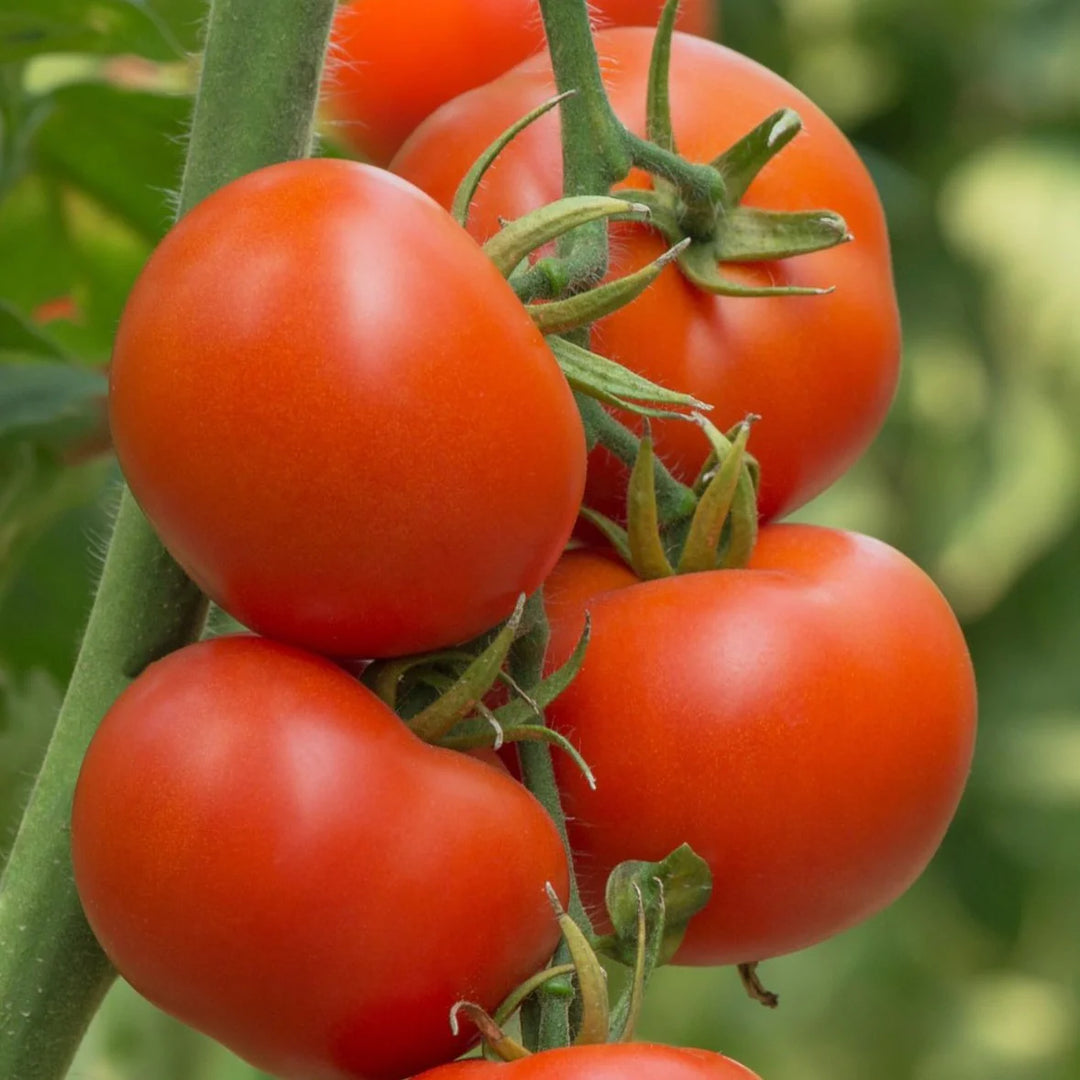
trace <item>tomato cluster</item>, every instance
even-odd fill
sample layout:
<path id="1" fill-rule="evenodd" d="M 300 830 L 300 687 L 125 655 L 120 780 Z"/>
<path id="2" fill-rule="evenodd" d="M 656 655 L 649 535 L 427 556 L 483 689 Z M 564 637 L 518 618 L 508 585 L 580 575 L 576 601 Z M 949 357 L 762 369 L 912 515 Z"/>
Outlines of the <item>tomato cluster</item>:
<path id="1" fill-rule="evenodd" d="M 958 803 L 972 755 L 976 692 L 961 629 L 933 582 L 905 557 L 876 540 L 832 529 L 769 523 L 833 482 L 877 432 L 896 383 L 899 335 L 884 222 L 872 183 L 849 144 L 814 106 L 775 75 L 715 44 L 675 34 L 670 98 L 675 143 L 687 159 L 709 163 L 771 111 L 797 108 L 805 130 L 746 186 L 748 211 L 840 213 L 855 239 L 837 247 L 723 266 L 731 282 L 834 288 L 822 294 L 715 295 L 671 268 L 641 297 L 596 324 L 594 345 L 633 372 L 711 403 L 722 425 L 756 412 L 748 515 L 765 521 L 746 565 L 643 578 L 639 532 L 628 546 L 636 571 L 603 547 L 565 551 L 582 503 L 622 521 L 627 473 L 600 445 L 587 455 L 583 419 L 551 346 L 478 240 L 562 193 L 557 113 L 535 122 L 498 156 L 475 197 L 467 232 L 445 211 L 471 162 L 504 128 L 552 94 L 551 62 L 542 54 L 442 106 L 412 133 L 390 170 L 325 158 L 271 166 L 225 186 L 182 219 L 152 255 L 125 307 L 111 366 L 110 412 L 116 450 L 133 493 L 169 550 L 207 595 L 256 634 L 207 639 L 149 665 L 111 707 L 89 749 L 75 793 L 72 838 L 75 879 L 91 926 L 118 969 L 149 999 L 280 1076 L 397 1080 L 434 1067 L 436 1080 L 471 1080 L 497 1066 L 481 1060 L 449 1064 L 471 1041 L 447 1023 L 456 1003 L 490 1012 L 550 959 L 560 932 L 548 896 L 568 903 L 571 871 L 556 822 L 501 761 L 426 743 L 394 691 L 412 665 L 467 664 L 524 596 L 543 588 L 550 635 L 545 671 L 577 670 L 547 708 L 548 734 L 573 746 L 592 772 L 557 754 L 554 770 L 585 908 L 602 913 L 611 871 L 691 845 L 713 876 L 711 899 L 684 929 L 674 963 L 747 964 L 812 945 L 872 915 L 909 887 L 931 858 Z M 505 1064 L 510 1080 L 596 1080 L 637 1070 L 662 1080 L 757 1080 L 744 1066 L 705 1051 L 615 1043 L 557 1049 Z M 611 102 L 628 129 L 643 133 L 652 30 L 614 29 L 596 33 Z M 720 442 L 683 418 L 653 423 L 656 454 L 703 505 L 726 464 Z M 385 131 L 374 99 L 369 152 L 385 156 L 427 110 L 462 87 L 452 80 L 402 105 Z M 631 272 L 666 246 L 647 224 L 611 226 L 612 277 Z M 479 691 L 451 719 L 495 737 L 500 697 Z M 391 18 L 373 2 L 343 7 L 337 33 L 344 49 L 349 21 Z M 538 43 L 502 37 L 486 52 L 504 68 Z M 637 172 L 626 183 L 650 193 L 668 188 Z"/>

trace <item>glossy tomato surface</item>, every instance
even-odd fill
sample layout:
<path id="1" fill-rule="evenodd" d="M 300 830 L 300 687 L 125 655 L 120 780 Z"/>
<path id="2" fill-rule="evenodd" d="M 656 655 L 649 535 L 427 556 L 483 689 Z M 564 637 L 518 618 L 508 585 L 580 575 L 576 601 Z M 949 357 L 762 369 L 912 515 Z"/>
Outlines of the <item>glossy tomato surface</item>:
<path id="1" fill-rule="evenodd" d="M 839 477 L 868 445 L 883 422 L 898 376 L 900 336 L 885 220 L 871 177 L 847 139 L 811 101 L 770 70 L 716 43 L 676 33 L 671 58 L 671 99 L 674 130 L 680 152 L 690 160 L 707 162 L 780 107 L 795 108 L 805 128 L 756 178 L 743 201 L 748 206 L 791 211 L 830 208 L 843 215 L 855 240 L 829 250 L 791 259 L 721 268 L 727 276 L 744 283 L 834 288 L 827 296 L 734 298 L 704 294 L 671 267 L 636 301 L 597 324 L 592 344 L 597 350 L 660 383 L 692 393 L 715 406 L 712 420 L 723 429 L 752 413 L 760 414 L 749 447 L 761 463 L 760 511 L 767 520 L 796 509 Z M 410 138 L 390 166 L 447 205 L 472 160 L 505 128 L 555 92 L 549 62 L 541 55 L 437 111 Z M 562 182 L 558 116 L 553 111 L 513 140 L 486 176 L 473 205 L 469 229 L 482 239 L 497 231 L 499 217 L 512 219 L 559 196 Z M 605 81 L 615 111 L 630 128 L 642 134 L 652 30 L 624 28 L 596 34 Z M 704 434 L 693 424 L 663 420 L 652 425 L 658 451 L 683 481 L 693 481 L 708 449 Z M 600 449 L 590 457 L 586 503 L 621 517 L 626 470 Z M 622 224 L 615 229 L 611 250 L 613 274 L 625 274 L 661 254 L 665 243 L 645 226 Z M 636 186 L 649 182 L 641 175 L 631 178 Z"/>
<path id="2" fill-rule="evenodd" d="M 397 0 L 354 0 L 341 6 L 335 17 L 324 88 L 327 111 L 337 133 L 345 143 L 374 163 L 386 164 L 412 130 L 441 104 L 493 79 L 546 46 L 538 0 L 434 0 L 424 5 L 421 18 L 416 8 Z M 590 7 L 594 25 L 656 25 L 664 0 L 593 0 Z M 678 17 L 678 27 L 689 33 L 709 35 L 713 28 L 712 0 L 683 0 Z"/>
<path id="3" fill-rule="evenodd" d="M 938 846 L 960 798 L 971 760 L 977 712 L 973 674 L 963 636 L 947 603 L 927 576 L 900 553 L 868 537 L 808 526 L 766 526 L 748 568 L 634 583 L 614 575 L 609 561 L 589 552 L 569 552 L 548 581 L 553 666 L 569 655 L 581 631 L 584 606 L 591 612 L 591 635 L 583 667 L 569 688 L 548 709 L 549 722 L 577 745 L 597 776 L 593 792 L 561 754 L 555 760 L 585 900 L 600 911 L 607 874 L 620 860 L 661 858 L 686 841 L 709 863 L 714 877 L 712 899 L 690 925 L 676 962 L 698 964 L 750 962 L 807 947 L 864 920 L 897 898 L 923 870 Z"/>
<path id="4" fill-rule="evenodd" d="M 506 1064 L 474 1059 L 454 1063 L 423 1073 L 423 1080 L 569 1080 L 624 1080 L 628 1077 L 642 1077 L 651 1080 L 760 1080 L 755 1073 L 725 1056 L 704 1050 L 645 1043 L 617 1043 L 579 1046 L 551 1050 Z"/>
<path id="5" fill-rule="evenodd" d="M 451 1035 L 447 1013 L 461 997 L 493 1009 L 512 988 L 545 963 L 559 937 L 543 885 L 550 880 L 565 899 L 568 873 L 559 836 L 540 804 L 502 771 L 467 756 L 422 744 L 377 698 L 330 662 L 264 639 L 237 637 L 196 644 L 150 666 L 113 705 L 92 742 L 75 791 L 72 839 L 76 884 L 91 925 L 107 954 L 128 981 L 161 1008 L 219 1040 L 261 1068 L 287 1078 L 400 1078 L 459 1055 L 469 1042 Z"/>
<path id="6" fill-rule="evenodd" d="M 174 556 L 211 597 L 252 630 L 329 654 L 373 657 L 427 650 L 468 639 L 509 615 L 520 592 L 532 592 L 555 563 L 572 528 L 584 482 L 584 436 L 571 393 L 551 353 L 515 296 L 472 239 L 425 195 L 382 170 L 346 161 L 310 160 L 269 167 L 224 187 L 188 214 L 155 250 L 131 293 L 120 324 L 111 366 L 110 411 L 116 451 L 135 496 Z"/>

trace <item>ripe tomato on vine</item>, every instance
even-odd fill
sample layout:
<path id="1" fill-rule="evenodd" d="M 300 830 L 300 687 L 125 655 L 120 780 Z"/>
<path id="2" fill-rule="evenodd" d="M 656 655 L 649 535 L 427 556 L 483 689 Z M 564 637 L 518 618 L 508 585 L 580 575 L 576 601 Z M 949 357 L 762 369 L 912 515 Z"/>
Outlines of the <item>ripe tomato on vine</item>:
<path id="1" fill-rule="evenodd" d="M 832 210 L 841 215 L 854 239 L 848 243 L 795 257 L 721 266 L 722 274 L 737 285 L 832 289 L 826 295 L 727 296 L 708 293 L 673 269 L 665 272 L 640 298 L 596 324 L 593 342 L 599 352 L 659 383 L 685 391 L 714 406 L 713 421 L 724 429 L 750 413 L 759 414 L 751 448 L 761 465 L 760 512 L 768 520 L 795 510 L 838 478 L 869 444 L 883 422 L 899 376 L 900 332 L 885 220 L 873 181 L 851 144 L 821 110 L 777 74 L 719 44 L 675 33 L 671 55 L 670 100 L 675 145 L 690 161 L 709 162 L 776 110 L 792 107 L 802 119 L 803 129 L 752 181 L 740 205 L 774 211 Z M 502 130 L 555 93 L 550 59 L 543 54 L 526 61 L 497 80 L 452 101 L 430 117 L 403 146 L 390 167 L 448 206 L 471 162 Z M 480 239 L 493 235 L 502 219 L 511 219 L 560 196 L 562 183 L 559 117 L 553 112 L 530 125 L 509 144 L 488 171 L 472 205 L 468 229 Z M 615 112 L 632 131 L 644 134 L 648 70 L 655 33 L 639 27 L 598 31 L 595 39 L 607 92 Z M 661 420 L 652 424 L 657 451 L 681 481 L 693 481 L 709 446 L 699 429 L 684 422 Z M 612 227 L 611 275 L 622 275 L 659 256 L 669 241 L 645 225 L 625 223 Z M 590 455 L 586 504 L 611 516 L 621 516 L 627 470 L 600 447 Z M 626 183 L 648 188 L 649 177 L 635 171 Z"/>
<path id="2" fill-rule="evenodd" d="M 757 1075 L 744 1066 L 723 1055 L 702 1050 L 645 1043 L 616 1043 L 578 1046 L 552 1050 L 508 1063 L 503 1063 L 474 1059 L 443 1066 L 423 1074 L 417 1080 L 555 1080 L 601 1080 L 630 1075 L 646 1076 L 651 1080 L 759 1080 Z"/>
<path id="3" fill-rule="evenodd" d="M 119 327 L 110 374 L 110 415 L 116 450 L 132 491 L 174 557 L 211 597 L 252 630 L 325 653 L 366 658 L 422 651 L 465 641 L 510 615 L 519 594 L 534 591 L 556 561 L 573 525 L 584 481 L 585 439 L 572 395 L 554 357 L 511 289 L 474 241 L 432 200 L 394 175 L 349 161 L 317 159 L 270 166 L 223 187 L 180 221 L 156 249 L 131 292 Z"/>
<path id="4" fill-rule="evenodd" d="M 265 639 L 233 636 L 195 644 L 149 666 L 108 711 L 85 758 L 75 795 L 71 832 L 75 879 L 90 924 L 110 959 L 135 988 L 166 1011 L 209 1034 L 260 1067 L 289 1078 L 403 1077 L 455 1057 L 469 1046 L 468 1034 L 453 1035 L 446 1019 L 455 1002 L 465 997 L 491 1008 L 549 958 L 559 935 L 544 889 L 548 881 L 565 898 L 568 870 L 560 836 L 539 803 L 500 768 L 422 742 L 373 694 L 329 661 Z"/>
<path id="5" fill-rule="evenodd" d="M 935 852 L 956 808 L 971 764 L 976 710 L 974 678 L 963 635 L 945 600 L 924 573 L 894 549 L 867 537 L 809 526 L 781 525 L 764 527 L 747 568 L 640 581 L 606 556 L 581 550 L 566 554 L 545 586 L 552 627 L 550 665 L 570 655 L 588 609 L 592 634 L 581 671 L 548 711 L 550 724 L 574 741 L 596 775 L 595 791 L 555 759 L 582 895 L 599 911 L 609 871 L 624 859 L 656 860 L 686 842 L 712 867 L 713 891 L 709 905 L 692 919 L 675 961 L 702 965 L 752 962 L 807 947 L 866 919 L 897 898 L 919 875 Z"/>

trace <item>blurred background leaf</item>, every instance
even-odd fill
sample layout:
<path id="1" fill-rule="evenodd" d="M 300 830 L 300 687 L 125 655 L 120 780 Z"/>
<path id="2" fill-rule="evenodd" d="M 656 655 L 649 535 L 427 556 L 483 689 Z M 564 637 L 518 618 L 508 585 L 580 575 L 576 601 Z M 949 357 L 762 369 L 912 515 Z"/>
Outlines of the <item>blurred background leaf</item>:
<path id="1" fill-rule="evenodd" d="M 6 0 L 0 15 L 0 62 L 22 59 L 39 54 L 65 52 L 117 54 L 131 53 L 158 60 L 174 59 L 197 46 L 198 28 L 206 6 L 199 0 Z"/>
<path id="2" fill-rule="evenodd" d="M 775 1013 L 746 1000 L 731 970 L 663 969 L 654 980 L 639 1035 L 728 1051 L 771 1080 L 1076 1080 L 1080 1073 L 1080 559 L 1080 314 L 1080 7 L 1072 0 L 724 0 L 724 40 L 785 74 L 830 112 L 852 137 L 878 182 L 889 217 L 906 341 L 901 387 L 887 427 L 863 461 L 798 517 L 870 532 L 900 547 L 935 576 L 965 622 L 981 689 L 981 733 L 972 780 L 957 820 L 928 873 L 903 899 L 869 923 L 809 951 L 763 964 L 761 975 L 783 1000 Z M 74 657 L 118 482 L 95 411 L 112 335 L 129 285 L 170 218 L 179 176 L 201 0 L 6 0 L 0 16 L 0 851 L 5 851 Z M 120 983 L 93 1024 L 70 1075 L 81 1080 L 250 1080 L 259 1075 L 220 1048 L 168 1019 Z"/>

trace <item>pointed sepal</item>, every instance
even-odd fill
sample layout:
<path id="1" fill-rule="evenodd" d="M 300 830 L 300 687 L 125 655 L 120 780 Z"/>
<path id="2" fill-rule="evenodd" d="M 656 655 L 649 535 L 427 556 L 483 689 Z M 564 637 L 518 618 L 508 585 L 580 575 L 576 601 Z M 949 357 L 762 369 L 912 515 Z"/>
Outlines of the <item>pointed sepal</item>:
<path id="1" fill-rule="evenodd" d="M 672 390 L 654 383 L 617 363 L 553 334 L 546 340 L 571 387 L 582 394 L 607 404 L 645 416 L 690 418 L 676 410 L 681 407 L 689 410 L 708 411 L 713 406 L 699 401 L 691 395 Z"/>
<path id="2" fill-rule="evenodd" d="M 694 242 L 678 256 L 678 264 L 685 277 L 703 291 L 716 295 L 746 298 L 788 296 L 815 296 L 827 294 L 832 288 L 792 286 L 743 285 L 723 275 L 720 271 L 714 248 L 715 241 Z"/>
<path id="3" fill-rule="evenodd" d="M 413 732 L 426 741 L 435 741 L 445 735 L 462 719 L 472 711 L 494 684 L 513 644 L 523 614 L 526 597 L 522 593 L 511 616 L 480 655 L 468 665 L 459 677 L 432 703 L 407 721 Z"/>
<path id="4" fill-rule="evenodd" d="M 667 151 L 676 152 L 676 147 L 672 127 L 669 94 L 669 77 L 672 39 L 680 0 L 667 0 L 661 12 L 655 33 L 648 74 L 646 106 L 646 138 Z"/>
<path id="5" fill-rule="evenodd" d="M 510 1062 L 531 1056 L 530 1051 L 507 1035 L 491 1016 L 479 1005 L 473 1002 L 463 1000 L 455 1003 L 450 1012 L 449 1022 L 452 1033 L 456 1036 L 460 1033 L 459 1015 L 464 1013 L 479 1031 L 486 1047 L 490 1049 L 501 1061 Z"/>
<path id="6" fill-rule="evenodd" d="M 605 218 L 620 220 L 646 221 L 650 214 L 648 207 L 608 196 L 569 196 L 530 212 L 506 224 L 483 245 L 484 252 L 504 277 L 508 278 L 528 255 L 545 244 L 584 224 Z"/>
<path id="7" fill-rule="evenodd" d="M 802 121 L 798 114 L 790 108 L 782 108 L 769 116 L 725 151 L 712 160 L 711 165 L 719 172 L 725 181 L 729 205 L 733 206 L 740 202 L 754 179 L 767 163 L 784 149 L 802 129 Z"/>
<path id="8" fill-rule="evenodd" d="M 653 261 L 636 271 L 560 300 L 527 304 L 526 309 L 538 329 L 545 335 L 560 334 L 588 325 L 626 306 L 652 284 L 667 265 L 676 259 L 691 241 L 684 239 Z"/>
<path id="9" fill-rule="evenodd" d="M 581 1017 L 574 1045 L 600 1044 L 607 1042 L 609 1030 L 609 1010 L 606 974 L 595 952 L 583 931 L 565 911 L 553 887 L 547 883 L 546 890 L 577 975 L 581 1007 Z"/>
<path id="10" fill-rule="evenodd" d="M 638 457 L 631 472 L 627 492 L 627 533 L 632 567 L 637 576 L 644 580 L 671 576 L 674 572 L 661 539 L 655 485 L 654 456 L 652 438 L 646 421 L 645 432 L 641 440 Z"/>
<path id="11" fill-rule="evenodd" d="M 497 139 L 485 149 L 463 178 L 456 191 L 451 208 L 451 214 L 460 225 L 466 226 L 470 207 L 480 183 L 484 175 L 499 155 L 518 134 L 569 96 L 577 92 L 571 89 L 545 101 L 521 118 L 499 135 Z"/>
<path id="12" fill-rule="evenodd" d="M 711 478 L 700 497 L 680 554 L 677 571 L 681 574 L 715 569 L 718 562 L 721 537 L 733 505 L 740 476 L 743 471 L 751 421 L 745 420 L 735 430 L 735 438 L 730 441 L 722 436 L 725 447 Z"/>
<path id="13" fill-rule="evenodd" d="M 748 262 L 777 260 L 824 250 L 850 241 L 852 237 L 843 218 L 829 209 L 798 212 L 769 211 L 752 207 L 738 206 L 729 211 L 725 218 L 723 230 L 711 245 L 713 257 L 719 262 Z"/>

